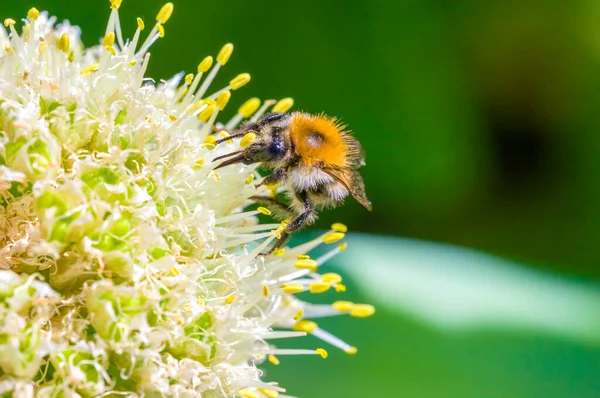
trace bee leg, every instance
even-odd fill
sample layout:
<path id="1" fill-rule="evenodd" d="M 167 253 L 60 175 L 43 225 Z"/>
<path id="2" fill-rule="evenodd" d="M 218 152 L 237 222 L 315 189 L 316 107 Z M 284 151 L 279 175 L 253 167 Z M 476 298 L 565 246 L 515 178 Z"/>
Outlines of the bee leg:
<path id="1" fill-rule="evenodd" d="M 268 251 L 264 253 L 260 253 L 259 256 L 264 256 L 272 254 L 274 252 L 290 240 L 291 234 L 284 232 L 286 231 L 282 232 L 280 237 L 272 246 Z"/>
<path id="2" fill-rule="evenodd" d="M 284 168 L 279 168 L 275 170 L 270 174 L 263 179 L 260 183 L 256 184 L 255 183 L 255 188 L 259 188 L 260 186 L 264 185 L 268 186 L 278 184 L 284 182 L 287 176 L 287 170 Z"/>
<path id="3" fill-rule="evenodd" d="M 277 215 L 285 219 L 291 219 L 297 215 L 285 204 L 281 202 L 275 198 L 262 196 L 252 196 L 249 198 L 258 204 L 266 206 Z"/>
<path id="4" fill-rule="evenodd" d="M 315 212 L 314 207 L 308 196 L 307 192 L 297 192 L 296 195 L 297 199 L 301 201 L 304 205 L 305 211 L 299 215 L 288 224 L 285 231 L 289 234 L 294 232 L 300 229 L 313 221 L 315 217 Z"/>

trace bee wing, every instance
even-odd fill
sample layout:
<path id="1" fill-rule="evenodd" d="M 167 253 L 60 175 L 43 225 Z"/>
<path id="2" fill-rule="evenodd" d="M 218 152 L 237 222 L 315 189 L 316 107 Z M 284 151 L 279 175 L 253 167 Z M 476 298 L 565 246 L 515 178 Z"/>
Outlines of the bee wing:
<path id="1" fill-rule="evenodd" d="M 361 167 L 365 165 L 365 153 L 360 143 L 352 136 L 347 133 L 344 137 L 348 150 L 347 157 L 350 165 L 353 170 L 357 170 Z"/>
<path id="2" fill-rule="evenodd" d="M 364 207 L 371 212 L 372 206 L 366 195 L 364 182 L 361 176 L 357 170 L 353 170 L 349 168 L 342 169 L 326 168 L 325 171 L 340 183 L 346 187 L 356 201 L 360 203 Z"/>

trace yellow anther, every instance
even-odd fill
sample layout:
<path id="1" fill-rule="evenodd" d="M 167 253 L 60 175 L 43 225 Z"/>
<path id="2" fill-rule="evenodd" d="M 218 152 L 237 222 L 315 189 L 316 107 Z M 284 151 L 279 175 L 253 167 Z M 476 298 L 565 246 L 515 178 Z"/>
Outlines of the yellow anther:
<path id="1" fill-rule="evenodd" d="M 303 285 L 299 284 L 301 283 L 293 282 L 295 283 L 289 283 L 281 286 L 283 291 L 288 294 L 292 294 L 302 292 L 304 289 Z"/>
<path id="2" fill-rule="evenodd" d="M 268 209 L 264 207 L 258 207 L 257 210 L 260 213 L 266 215 L 271 215 L 271 211 Z"/>
<path id="3" fill-rule="evenodd" d="M 27 15 L 28 19 L 33 20 L 37 20 L 40 14 L 39 10 L 37 8 L 33 7 L 28 11 Z"/>
<path id="4" fill-rule="evenodd" d="M 309 259 L 303 259 L 301 260 L 297 260 L 294 264 L 295 267 L 301 269 L 305 269 L 315 272 L 318 266 L 318 264 L 315 260 Z"/>
<path id="5" fill-rule="evenodd" d="M 225 303 L 227 304 L 231 304 L 232 303 L 236 300 L 236 296 L 234 295 L 232 295 L 230 296 L 225 299 Z"/>
<path id="6" fill-rule="evenodd" d="M 342 278 L 339 274 L 335 273 L 327 273 L 322 275 L 322 280 L 327 283 L 340 283 L 342 282 Z"/>
<path id="7" fill-rule="evenodd" d="M 23 38 L 28 39 L 29 37 L 30 30 L 31 26 L 30 23 L 26 23 L 24 26 L 23 31 Z"/>
<path id="8" fill-rule="evenodd" d="M 183 311 L 187 313 L 191 313 L 192 311 L 192 309 L 190 305 L 186 303 L 182 308 Z"/>
<path id="9" fill-rule="evenodd" d="M 132 67 L 136 65 L 137 63 L 137 61 L 136 60 L 132 60 L 128 62 L 128 65 Z"/>
<path id="10" fill-rule="evenodd" d="M 325 292 L 331 288 L 329 287 L 331 287 L 329 283 L 321 282 L 314 282 L 309 284 L 309 288 L 311 293 L 321 293 Z"/>
<path id="11" fill-rule="evenodd" d="M 275 230 L 270 231 L 275 235 L 277 239 L 281 239 L 281 235 L 284 231 L 285 230 L 285 226 L 281 225 L 283 226 L 281 226 Z"/>
<path id="12" fill-rule="evenodd" d="M 297 257 L 298 260 L 305 260 L 310 259 L 310 256 L 305 254 L 299 254 Z"/>
<path id="13" fill-rule="evenodd" d="M 333 232 L 328 234 L 323 238 L 323 242 L 326 244 L 330 244 L 338 241 L 344 238 L 345 234 L 340 232 Z"/>
<path id="14" fill-rule="evenodd" d="M 202 73 L 208 71 L 212 65 L 213 63 L 213 57 L 211 56 L 207 56 L 200 62 L 197 68 L 198 73 Z"/>
<path id="15" fill-rule="evenodd" d="M 45 41 L 41 41 L 43 42 L 40 42 L 37 48 L 40 53 L 44 52 L 46 50 L 47 44 Z"/>
<path id="16" fill-rule="evenodd" d="M 216 105 L 212 104 L 209 104 L 208 106 L 199 113 L 198 118 L 202 121 L 206 123 L 212 115 L 216 109 Z"/>
<path id="17" fill-rule="evenodd" d="M 254 114 L 258 109 L 259 108 L 261 103 L 259 98 L 255 97 L 249 99 L 241 105 L 237 112 L 242 115 L 244 118 L 248 118 Z"/>
<path id="18" fill-rule="evenodd" d="M 113 32 L 109 32 L 104 38 L 102 44 L 104 47 L 111 46 L 114 44 L 115 40 L 115 33 Z"/>
<path id="19" fill-rule="evenodd" d="M 337 232 L 346 233 L 348 229 L 347 226 L 341 223 L 335 223 L 331 225 L 331 229 Z"/>
<path id="20" fill-rule="evenodd" d="M 232 90 L 236 90 L 242 87 L 248 83 L 251 79 L 251 78 L 250 74 L 246 73 L 241 73 L 243 74 L 240 74 L 230 81 L 230 85 Z"/>
<path id="21" fill-rule="evenodd" d="M 173 267 L 169 270 L 169 274 L 172 276 L 178 276 L 180 275 L 180 271 L 175 267 Z"/>
<path id="22" fill-rule="evenodd" d="M 160 38 L 163 38 L 165 34 L 165 30 L 163 25 L 159 23 L 157 23 L 156 26 L 156 28 L 158 32 Z"/>
<path id="23" fill-rule="evenodd" d="M 215 136 L 211 135 L 209 136 L 207 136 L 204 141 L 206 149 L 211 150 L 215 148 L 215 143 L 217 140 L 217 138 Z"/>
<path id="24" fill-rule="evenodd" d="M 248 390 L 246 389 L 242 389 L 244 390 L 239 390 L 237 393 L 240 397 L 245 398 L 259 398 L 259 396 L 257 392 Z"/>
<path id="25" fill-rule="evenodd" d="M 346 286 L 344 284 L 340 283 L 338 283 L 335 288 L 336 292 L 340 293 L 341 292 L 345 292 L 346 290 Z"/>
<path id="26" fill-rule="evenodd" d="M 282 99 L 275 104 L 272 110 L 272 112 L 277 113 L 284 113 L 291 109 L 294 104 L 294 100 L 292 98 L 288 97 L 283 99 Z"/>
<path id="27" fill-rule="evenodd" d="M 284 253 L 285 255 L 285 249 L 283 248 L 279 248 L 281 249 L 277 249 L 274 253 L 273 251 L 273 256 L 283 256 Z"/>
<path id="28" fill-rule="evenodd" d="M 70 52 L 67 58 L 70 63 L 73 63 L 74 61 L 74 51 L 70 51 Z"/>
<path id="29" fill-rule="evenodd" d="M 275 390 L 262 388 L 257 389 L 264 395 L 268 398 L 276 398 L 279 396 L 279 392 Z"/>
<path id="30" fill-rule="evenodd" d="M 296 322 L 293 328 L 295 331 L 299 331 L 307 333 L 311 333 L 316 330 L 318 326 L 315 322 L 307 320 L 299 320 L 301 321 Z"/>
<path id="31" fill-rule="evenodd" d="M 363 318 L 371 316 L 375 313 L 375 307 L 371 305 L 367 304 L 355 304 L 354 306 L 353 304 L 351 311 L 350 310 L 350 315 L 354 317 Z"/>
<path id="32" fill-rule="evenodd" d="M 145 25 L 143 19 L 139 17 L 136 18 L 138 29 L 141 31 L 145 29 Z"/>
<path id="33" fill-rule="evenodd" d="M 320 355 L 323 359 L 326 359 L 328 357 L 328 353 L 325 349 L 319 348 L 317 349 L 316 350 L 316 354 Z"/>
<path id="34" fill-rule="evenodd" d="M 347 348 L 343 351 L 347 354 L 351 355 L 355 355 L 357 352 L 357 347 L 352 346 Z"/>
<path id="35" fill-rule="evenodd" d="M 274 365 L 279 365 L 280 363 L 279 359 L 274 355 L 271 354 L 267 356 L 267 360 Z"/>
<path id="36" fill-rule="evenodd" d="M 240 142 L 240 146 L 243 148 L 245 148 L 249 146 L 256 138 L 256 134 L 252 132 L 248 132 L 250 133 L 245 134 L 241 141 Z"/>
<path id="37" fill-rule="evenodd" d="M 63 33 L 60 38 L 58 42 L 58 47 L 62 52 L 66 53 L 69 51 L 70 47 L 70 36 L 65 33 Z"/>
<path id="38" fill-rule="evenodd" d="M 204 164 L 205 163 L 205 159 L 204 158 L 200 158 L 195 162 L 194 167 L 196 169 L 200 169 Z"/>
<path id="39" fill-rule="evenodd" d="M 245 180 L 245 184 L 248 185 L 250 185 L 254 179 L 254 174 L 250 174 Z"/>
<path id="40" fill-rule="evenodd" d="M 226 91 L 221 92 L 217 98 L 216 101 L 218 106 L 220 110 L 223 110 L 229 101 L 231 97 L 231 92 L 228 90 L 224 90 Z"/>
<path id="41" fill-rule="evenodd" d="M 345 251 L 348 245 L 346 242 L 344 242 L 338 245 L 338 249 L 343 252 L 344 251 Z"/>
<path id="42" fill-rule="evenodd" d="M 206 104 L 211 105 L 216 105 L 216 100 L 214 100 L 210 98 L 207 98 L 203 100 Z"/>
<path id="43" fill-rule="evenodd" d="M 194 75 L 190 73 L 185 76 L 184 80 L 187 85 L 190 85 L 193 81 Z"/>
<path id="44" fill-rule="evenodd" d="M 118 10 L 120 8 L 122 1 L 123 0 L 110 0 L 111 5 L 110 8 Z"/>
<path id="45" fill-rule="evenodd" d="M 156 17 L 156 20 L 163 24 L 167 22 L 171 16 L 173 12 L 174 7 L 173 3 L 169 2 L 162 6 Z"/>
<path id="46" fill-rule="evenodd" d="M 347 301 L 337 301 L 333 303 L 332 302 L 332 307 L 336 310 L 340 312 L 347 312 L 351 311 L 354 305 L 354 303 Z"/>
<path id="47" fill-rule="evenodd" d="M 217 56 L 217 60 L 221 65 L 225 65 L 231 57 L 234 47 L 232 43 L 227 43 L 222 47 Z"/>
<path id="48" fill-rule="evenodd" d="M 7 27 L 15 25 L 16 21 L 14 19 L 8 18 L 4 20 L 4 26 Z"/>
<path id="49" fill-rule="evenodd" d="M 265 296 L 265 297 L 269 295 L 269 289 L 267 285 L 263 285 L 263 296 Z"/>
<path id="50" fill-rule="evenodd" d="M 113 46 L 105 46 L 105 48 L 112 56 L 116 56 L 116 51 Z"/>
<path id="51" fill-rule="evenodd" d="M 177 117 L 173 115 L 169 115 L 168 117 L 171 122 L 174 122 L 178 120 L 178 118 Z"/>
<path id="52" fill-rule="evenodd" d="M 293 320 L 298 321 L 302 318 L 304 314 L 303 313 L 303 309 L 299 309 L 297 313 L 293 316 Z"/>
<path id="53" fill-rule="evenodd" d="M 203 306 L 205 305 L 205 300 L 203 298 L 199 297 L 197 300 L 198 305 Z"/>
<path id="54" fill-rule="evenodd" d="M 218 173 L 214 171 L 213 170 L 210 174 L 210 175 L 218 184 L 220 181 L 220 177 Z"/>
<path id="55" fill-rule="evenodd" d="M 13 48 L 8 44 L 6 44 L 4 48 L 5 52 L 8 54 L 14 54 L 15 52 Z"/>

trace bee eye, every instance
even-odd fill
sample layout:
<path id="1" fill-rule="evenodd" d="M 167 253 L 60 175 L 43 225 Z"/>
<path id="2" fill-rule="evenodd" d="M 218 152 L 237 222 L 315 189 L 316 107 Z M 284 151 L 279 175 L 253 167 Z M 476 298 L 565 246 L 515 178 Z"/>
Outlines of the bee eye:
<path id="1" fill-rule="evenodd" d="M 306 138 L 306 142 L 307 146 L 311 148 L 315 148 L 315 149 L 321 146 L 325 140 L 324 136 L 318 132 L 311 132 Z"/>

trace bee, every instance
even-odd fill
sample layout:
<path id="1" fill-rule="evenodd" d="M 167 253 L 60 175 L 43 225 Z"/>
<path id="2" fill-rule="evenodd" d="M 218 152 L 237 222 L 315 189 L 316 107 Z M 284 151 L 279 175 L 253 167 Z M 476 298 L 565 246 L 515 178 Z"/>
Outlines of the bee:
<path id="1" fill-rule="evenodd" d="M 364 183 L 359 170 L 365 163 L 363 150 L 359 142 L 345 130 L 336 118 L 302 112 L 292 113 L 271 113 L 254 122 L 249 122 L 227 137 L 216 141 L 215 145 L 253 132 L 257 137 L 246 148 L 217 157 L 213 161 L 223 160 L 214 170 L 237 163 L 249 164 L 260 163 L 263 168 L 273 171 L 255 186 L 282 186 L 290 204 L 282 202 L 277 197 L 259 196 L 250 197 L 256 203 L 267 207 L 279 218 L 289 220 L 281 236 L 266 254 L 270 254 L 285 244 L 293 233 L 315 222 L 319 210 L 335 207 L 343 203 L 346 197 L 350 195 L 367 210 L 371 211 L 371 203 L 366 196 Z"/>

